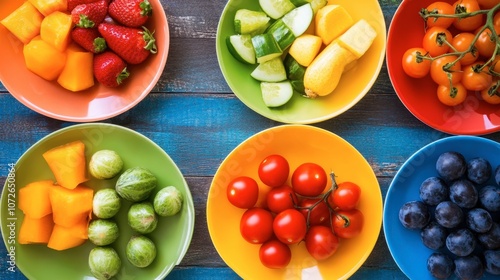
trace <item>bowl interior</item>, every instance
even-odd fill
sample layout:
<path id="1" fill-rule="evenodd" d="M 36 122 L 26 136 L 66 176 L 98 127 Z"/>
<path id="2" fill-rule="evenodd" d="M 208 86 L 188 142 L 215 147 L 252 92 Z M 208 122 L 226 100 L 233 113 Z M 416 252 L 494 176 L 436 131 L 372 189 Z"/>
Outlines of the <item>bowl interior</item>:
<path id="1" fill-rule="evenodd" d="M 72 278 L 89 279 L 93 276 L 88 267 L 88 254 L 94 246 L 89 240 L 80 246 L 62 251 L 56 251 L 39 244 L 22 245 L 10 240 L 10 236 L 18 236 L 24 214 L 16 207 L 14 212 L 10 211 L 11 203 L 15 204 L 19 189 L 31 182 L 44 179 L 53 179 L 53 175 L 42 157 L 42 153 L 53 147 L 76 140 L 81 140 L 85 143 L 87 163 L 93 153 L 101 149 L 113 149 L 121 156 L 124 162 L 124 170 L 135 166 L 139 166 L 149 169 L 158 179 L 158 186 L 152 193 L 156 193 L 160 188 L 171 185 L 175 186 L 184 194 L 185 201 L 180 213 L 171 217 L 161 217 L 157 228 L 150 234 L 146 234 L 156 243 L 158 255 L 154 262 L 146 268 L 136 268 L 125 258 L 125 246 L 129 239 L 134 233 L 127 223 L 127 211 L 131 204 L 125 201 L 115 219 L 120 229 L 120 236 L 112 245 L 118 253 L 122 261 L 122 267 L 117 277 L 121 279 L 163 279 L 183 257 L 187 250 L 191 240 L 194 226 L 194 207 L 190 191 L 180 171 L 168 155 L 162 149 L 149 139 L 136 132 L 119 126 L 107 124 L 82 124 L 68 127 L 50 134 L 35 144 L 22 155 L 16 164 L 12 174 L 15 175 L 15 190 L 6 184 L 12 183 L 7 180 L 2 193 L 0 213 L 2 235 L 7 248 L 15 247 L 16 264 L 21 272 L 30 279 L 53 279 L 55 270 L 60 277 L 68 279 Z M 117 178 L 106 180 L 91 179 L 85 185 L 96 190 L 103 188 L 113 188 Z M 8 221 L 15 219 L 15 231 L 7 227 Z"/>
<path id="2" fill-rule="evenodd" d="M 229 53 L 226 43 L 226 37 L 235 34 L 233 21 L 236 11 L 241 8 L 256 10 L 261 9 L 257 1 L 230 0 L 222 12 L 217 31 L 216 42 L 216 48 L 219 65 L 226 81 L 231 89 L 242 102 L 257 113 L 270 119 L 285 123 L 314 123 L 329 119 L 342 113 L 353 106 L 368 92 L 378 76 L 380 70 L 384 60 L 386 41 L 386 28 L 384 18 L 378 1 L 374 0 L 363 1 L 363 9 L 359 9 L 358 1 L 340 0 L 334 2 L 345 7 L 355 20 L 363 18 L 373 25 L 378 34 L 373 44 L 365 55 L 360 59 L 354 68 L 344 73 L 338 86 L 334 92 L 328 96 L 311 100 L 294 93 L 291 101 L 278 108 L 267 108 L 262 99 L 259 82 L 253 79 L 250 74 L 256 65 L 246 65 L 238 61 Z"/>
<path id="3" fill-rule="evenodd" d="M 97 83 L 92 88 L 79 92 L 72 92 L 63 88 L 55 81 L 49 82 L 29 71 L 25 66 L 23 54 L 23 44 L 2 25 L 0 25 L 0 41 L 4 42 L 0 45 L 0 81 L 13 96 L 24 105 L 37 112 L 46 116 L 61 120 L 79 122 L 85 122 L 103 120 L 120 114 L 130 109 L 146 97 L 156 84 L 162 73 L 165 66 L 169 49 L 169 32 L 168 23 L 160 0 L 150 0 L 154 13 L 146 25 L 151 31 L 155 30 L 155 35 L 158 52 L 139 65 L 129 65 L 130 77 L 118 88 L 108 88 Z M 12 0 L 0 2 L 0 19 L 2 19 L 22 4 L 25 0 Z"/>
<path id="4" fill-rule="evenodd" d="M 406 75 L 402 69 L 401 60 L 405 51 L 412 47 L 421 47 L 423 37 L 425 32 L 424 23 L 418 13 L 421 9 L 426 7 L 434 1 L 428 0 L 406 0 L 401 2 L 392 20 L 388 33 L 386 60 L 390 79 L 399 98 L 409 111 L 417 118 L 432 128 L 451 134 L 480 135 L 500 130 L 500 107 L 482 102 L 479 92 L 470 93 L 463 104 L 453 107 L 446 106 L 439 102 L 436 94 L 437 86 L 429 76 L 419 79 L 412 78 Z M 451 0 L 443 0 L 449 3 L 455 3 Z"/>
<path id="5" fill-rule="evenodd" d="M 260 132 L 240 144 L 228 155 L 219 168 L 210 187 L 207 203 L 207 219 L 209 232 L 216 249 L 222 258 L 242 279 L 320 279 L 319 275 L 332 279 L 346 279 L 360 267 L 372 251 L 381 229 L 382 207 L 382 199 L 378 182 L 369 164 L 355 148 L 337 135 L 318 128 L 300 125 L 283 125 Z M 308 254 L 304 242 L 291 246 L 292 260 L 286 269 L 269 269 L 263 266 L 259 260 L 258 251 L 260 246 L 246 242 L 240 235 L 239 222 L 244 210 L 235 207 L 228 202 L 226 194 L 226 186 L 235 176 L 245 175 L 255 178 L 259 182 L 257 171 L 258 165 L 266 156 L 275 153 L 283 155 L 289 161 L 291 173 L 302 162 L 316 162 L 329 171 L 334 171 L 338 182 L 349 180 L 358 184 L 363 189 L 359 209 L 365 214 L 365 223 L 361 235 L 355 238 L 341 240 L 339 248 L 332 257 L 319 263 Z M 269 188 L 260 183 L 260 205 Z"/>

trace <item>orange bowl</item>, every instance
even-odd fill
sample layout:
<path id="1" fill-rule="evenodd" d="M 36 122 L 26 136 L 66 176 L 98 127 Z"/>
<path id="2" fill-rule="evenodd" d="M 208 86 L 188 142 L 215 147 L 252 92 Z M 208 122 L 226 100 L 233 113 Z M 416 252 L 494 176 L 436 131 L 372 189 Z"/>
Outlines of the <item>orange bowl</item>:
<path id="1" fill-rule="evenodd" d="M 153 14 L 146 26 L 149 30 L 154 31 L 158 52 L 150 55 L 146 61 L 138 65 L 129 65 L 130 77 L 120 86 L 116 88 L 108 88 L 97 83 L 90 89 L 78 92 L 72 92 L 63 88 L 55 81 L 51 82 L 47 81 L 28 70 L 25 65 L 22 49 L 24 45 L 0 23 L 0 62 L 0 80 L 9 92 L 20 102 L 31 109 L 46 116 L 60 120 L 76 122 L 87 122 L 107 119 L 123 113 L 133 107 L 148 95 L 159 79 L 165 66 L 169 49 L 169 30 L 166 15 L 159 0 L 149 0 L 153 8 Z M 0 1 L 0 19 L 4 18 L 22 4 L 25 0 Z"/>

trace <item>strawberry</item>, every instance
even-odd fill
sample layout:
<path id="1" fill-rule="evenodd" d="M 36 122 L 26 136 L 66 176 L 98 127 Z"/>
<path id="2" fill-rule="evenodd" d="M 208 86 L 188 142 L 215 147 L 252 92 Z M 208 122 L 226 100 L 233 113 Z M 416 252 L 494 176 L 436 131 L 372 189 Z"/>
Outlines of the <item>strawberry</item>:
<path id="1" fill-rule="evenodd" d="M 108 5 L 106 0 L 99 0 L 99 1 L 91 3 L 77 5 L 71 12 L 72 20 L 75 25 L 79 27 L 90 28 L 97 26 L 103 21 L 107 14 Z"/>
<path id="2" fill-rule="evenodd" d="M 99 32 L 106 41 L 109 48 L 117 54 L 129 64 L 138 64 L 144 61 L 151 53 L 157 53 L 156 41 L 152 33 L 145 26 L 141 29 L 106 23 L 101 23 L 98 27 Z"/>
<path id="3" fill-rule="evenodd" d="M 100 53 L 104 51 L 107 47 L 105 40 L 101 36 L 97 28 L 90 28 L 74 27 L 71 32 L 71 36 L 72 40 L 86 50 L 93 53 Z"/>
<path id="4" fill-rule="evenodd" d="M 129 77 L 129 73 L 127 70 L 127 66 L 125 62 L 116 54 L 110 51 L 106 51 L 95 55 L 93 61 L 94 75 L 97 81 L 107 87 L 118 87 L 123 81 Z"/>
<path id="5" fill-rule="evenodd" d="M 111 17 L 116 21 L 123 25 L 130 27 L 139 27 L 145 24 L 148 19 L 152 14 L 152 7 L 148 0 L 116 0 L 109 4 L 108 12 Z"/>
<path id="6" fill-rule="evenodd" d="M 82 4 L 86 4 L 96 2 L 100 0 L 67 0 L 67 11 L 70 12 L 78 5 Z"/>

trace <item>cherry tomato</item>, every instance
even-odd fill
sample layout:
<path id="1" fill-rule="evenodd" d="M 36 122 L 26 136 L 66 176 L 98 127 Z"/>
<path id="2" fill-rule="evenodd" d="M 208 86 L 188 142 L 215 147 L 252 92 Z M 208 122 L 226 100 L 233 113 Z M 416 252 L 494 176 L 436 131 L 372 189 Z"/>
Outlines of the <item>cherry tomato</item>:
<path id="1" fill-rule="evenodd" d="M 489 87 L 481 91 L 481 96 L 483 100 L 490 104 L 491 104 L 495 105 L 500 104 L 500 93 L 499 88 L 500 90 L 500 85 L 498 81 L 497 82 L 493 82 Z"/>
<path id="2" fill-rule="evenodd" d="M 274 154 L 275 155 L 270 155 L 265 158 L 260 164 L 258 168 L 258 175 L 261 181 L 265 184 L 271 187 L 277 187 L 281 186 L 285 184 L 288 178 L 289 172 L 289 163 L 284 157 L 280 155 Z"/>
<path id="3" fill-rule="evenodd" d="M 332 220 L 332 224 L 334 232 L 338 237 L 343 238 L 352 238 L 358 236 L 361 232 L 363 227 L 364 221 L 364 215 L 360 210 L 356 209 L 349 210 L 339 210 L 333 215 Z"/>
<path id="4" fill-rule="evenodd" d="M 454 55 L 450 55 L 448 56 L 444 56 L 436 59 L 432 61 L 431 66 L 430 74 L 433 81 L 439 85 L 450 85 L 450 81 L 453 85 L 461 81 L 462 75 L 462 71 L 460 62 L 456 61 L 458 57 Z"/>
<path id="5" fill-rule="evenodd" d="M 304 198 L 299 202 L 300 211 L 304 216 L 309 225 L 319 225 L 324 223 L 324 222 L 329 220 L 330 216 L 330 211 L 326 202 L 322 199 L 318 198 L 314 199 Z"/>
<path id="6" fill-rule="evenodd" d="M 449 46 L 447 42 L 451 43 L 453 37 L 450 31 L 445 28 L 439 26 L 435 26 L 428 29 L 427 30 L 422 40 L 422 47 L 428 52 L 431 57 L 439 56 L 439 55 L 447 53 L 449 49 Z"/>
<path id="7" fill-rule="evenodd" d="M 452 5 L 448 3 L 440 1 L 436 1 L 427 6 L 426 10 L 431 14 L 452 15 L 454 14 L 454 10 Z M 427 27 L 429 27 L 438 26 L 446 28 L 450 27 L 453 23 L 454 22 L 454 18 L 440 17 L 428 17 L 426 21 Z"/>
<path id="8" fill-rule="evenodd" d="M 261 244 L 271 239 L 273 235 L 273 218 L 272 213 L 262 208 L 255 207 L 245 211 L 242 216 L 240 222 L 240 232 L 243 238 L 248 242 L 254 244 Z"/>
<path id="9" fill-rule="evenodd" d="M 286 185 L 272 189 L 267 193 L 266 198 L 267 206 L 270 211 L 275 213 L 279 213 L 287 209 L 295 208 L 293 207 L 298 204 L 298 199 L 295 193 L 291 187 Z"/>
<path id="10" fill-rule="evenodd" d="M 497 11 L 494 16 L 493 19 L 493 23 L 495 30 L 499 30 L 497 29 L 500 28 L 500 12 L 498 11 Z"/>
<path id="11" fill-rule="evenodd" d="M 467 90 L 476 91 L 480 91 L 490 86 L 492 82 L 492 76 L 488 72 L 488 67 L 486 67 L 481 70 L 479 70 L 484 63 L 485 62 L 476 62 L 472 64 L 462 67 L 463 74 L 462 77 L 461 82 Z"/>
<path id="12" fill-rule="evenodd" d="M 327 184 L 328 180 L 327 175 L 325 171 L 319 164 L 313 163 L 307 162 L 309 163 L 304 163 L 297 167 L 293 173 L 291 179 L 292 187 L 297 194 L 304 196 L 308 196 L 312 197 L 320 195 L 324 190 Z"/>
<path id="13" fill-rule="evenodd" d="M 477 0 L 477 1 L 479 5 L 482 9 L 490 9 L 497 5 L 498 4 L 500 4 L 500 1 L 498 0 Z"/>
<path id="14" fill-rule="evenodd" d="M 473 42 L 475 38 L 475 34 L 468 32 L 461 32 L 454 36 L 451 43 L 452 46 L 455 50 L 450 49 L 450 53 L 455 51 L 460 52 L 464 52 L 469 51 L 468 53 L 463 56 L 460 60 L 461 65 L 468 65 L 476 61 L 478 57 L 478 50 L 474 45 L 470 51 L 469 49 Z"/>
<path id="15" fill-rule="evenodd" d="M 352 182 L 346 181 L 339 184 L 335 190 L 331 192 L 327 200 L 329 204 L 332 208 L 338 208 L 344 210 L 348 210 L 356 208 L 360 199 L 361 193 L 361 189 L 358 185 Z"/>
<path id="16" fill-rule="evenodd" d="M 291 251 L 289 246 L 275 239 L 272 239 L 262 244 L 259 250 L 259 258 L 262 264 L 268 268 L 275 269 L 281 269 L 286 267 L 289 263 L 291 259 Z"/>
<path id="17" fill-rule="evenodd" d="M 437 89 L 437 96 L 440 102 L 448 106 L 455 106 L 460 104 L 464 102 L 467 96 L 467 89 L 460 83 L 454 84 L 452 89 L 450 89 L 449 85 L 439 85 Z"/>
<path id="18" fill-rule="evenodd" d="M 496 47 L 496 43 L 494 38 L 492 38 L 492 33 L 490 29 L 484 29 L 479 35 L 474 45 L 475 47 L 478 51 L 479 55 L 484 56 L 490 58 L 493 54 Z M 478 32 L 475 33 L 478 34 Z"/>
<path id="19" fill-rule="evenodd" d="M 409 48 L 404 54 L 402 58 L 402 66 L 405 73 L 411 77 L 416 78 L 421 78 L 426 76 L 429 74 L 431 62 L 429 59 L 422 58 L 422 56 L 426 56 L 427 51 L 422 48 Z"/>
<path id="20" fill-rule="evenodd" d="M 311 256 L 315 259 L 319 261 L 324 260 L 328 258 L 334 254 L 339 246 L 339 240 L 337 236 L 332 232 L 331 228 L 325 226 L 317 225 L 311 227 L 308 231 L 305 238 L 305 245 L 307 250 Z"/>
<path id="21" fill-rule="evenodd" d="M 235 178 L 228 184 L 226 193 L 228 199 L 231 204 L 239 208 L 245 209 L 252 208 L 256 203 L 258 199 L 259 193 L 259 188 L 257 182 L 253 179 L 244 175 L 239 177 Z"/>
<path id="22" fill-rule="evenodd" d="M 459 18 L 455 18 L 453 24 L 458 30 L 465 31 L 472 31 L 476 29 L 482 25 L 484 16 L 483 14 L 476 14 L 478 15 Z M 454 10 L 456 14 L 464 14 L 474 12 L 480 10 L 480 8 L 477 0 L 457 0 L 453 5 Z"/>
<path id="23" fill-rule="evenodd" d="M 302 213 L 295 209 L 286 209 L 275 216 L 273 224 L 273 228 L 275 236 L 282 242 L 286 244 L 295 244 L 303 240 L 307 231 L 307 227 L 306 220 Z"/>

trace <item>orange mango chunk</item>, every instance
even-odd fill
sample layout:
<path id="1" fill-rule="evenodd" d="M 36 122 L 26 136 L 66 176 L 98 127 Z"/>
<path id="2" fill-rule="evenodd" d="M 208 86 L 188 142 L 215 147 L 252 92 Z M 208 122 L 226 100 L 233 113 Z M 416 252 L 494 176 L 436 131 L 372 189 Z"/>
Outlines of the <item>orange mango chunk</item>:
<path id="1" fill-rule="evenodd" d="M 40 34 L 41 22 L 42 24 L 43 16 L 30 2 L 24 2 L 23 4 L 3 19 L 0 22 L 3 25 L 16 37 L 24 44 L 26 44 L 32 39 Z"/>
<path id="2" fill-rule="evenodd" d="M 46 151 L 43 155 L 56 179 L 57 184 L 68 189 L 75 189 L 79 184 L 88 180 L 86 173 L 86 169 L 85 146 L 83 142 L 79 140 L 61 145 Z"/>
<path id="3" fill-rule="evenodd" d="M 328 45 L 348 29 L 354 24 L 354 20 L 344 7 L 339 5 L 331 4 L 325 6 L 318 10 L 314 20 L 315 22 L 315 32 L 317 36 L 321 37 L 323 44 Z"/>
<path id="4" fill-rule="evenodd" d="M 93 53 L 84 50 L 75 45 L 71 44 L 66 51 L 67 58 L 65 66 L 57 80 L 58 83 L 64 88 L 74 92 L 81 91 L 89 88 L 94 85 L 93 64 Z"/>
<path id="5" fill-rule="evenodd" d="M 49 197 L 49 192 L 53 185 L 53 180 L 43 180 L 41 181 L 36 181 L 28 184 L 19 190 L 19 202 L 18 206 L 21 211 L 27 216 L 33 219 L 38 219 L 46 216 L 52 213 L 52 209 Z"/>
<path id="6" fill-rule="evenodd" d="M 51 236 L 54 225 L 51 213 L 41 218 L 35 219 L 25 215 L 21 225 L 18 240 L 19 244 L 47 243 L 48 243 Z"/>
<path id="7" fill-rule="evenodd" d="M 92 213 L 93 193 L 93 189 L 87 187 L 83 185 L 80 185 L 73 189 L 69 189 L 56 185 L 50 189 L 49 196 L 52 208 L 54 223 L 64 227 L 69 227 L 88 222 Z"/>
<path id="8" fill-rule="evenodd" d="M 66 227 L 56 224 L 55 224 L 51 235 L 47 245 L 49 248 L 60 251 L 65 250 L 76 247 L 83 244 L 87 239 L 81 237 L 81 231 L 87 231 L 87 223 L 81 223 L 71 227 Z"/>
<path id="9" fill-rule="evenodd" d="M 28 0 L 32 5 L 38 9 L 38 11 L 45 16 L 47 16 L 56 11 L 66 12 L 67 8 L 67 0 Z"/>
<path id="10" fill-rule="evenodd" d="M 70 32 L 73 27 L 73 23 L 70 15 L 59 11 L 55 11 L 44 18 L 41 24 L 40 31 L 40 35 L 42 39 L 60 51 L 65 51 L 71 39 Z"/>
<path id="11" fill-rule="evenodd" d="M 61 72 L 65 64 L 66 58 L 66 54 L 59 51 L 49 44 L 42 40 L 39 35 L 31 40 L 28 44 L 24 45 L 23 53 L 27 69 L 41 77 L 49 81 L 55 80 Z"/>

